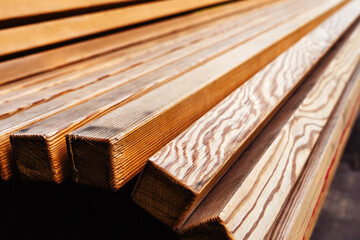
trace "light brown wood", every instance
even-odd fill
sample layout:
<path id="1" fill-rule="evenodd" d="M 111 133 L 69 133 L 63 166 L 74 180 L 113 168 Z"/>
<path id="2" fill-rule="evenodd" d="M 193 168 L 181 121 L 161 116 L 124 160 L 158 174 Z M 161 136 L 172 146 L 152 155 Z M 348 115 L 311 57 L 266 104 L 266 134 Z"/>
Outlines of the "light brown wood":
<path id="1" fill-rule="evenodd" d="M 81 15 L 21 26 L 0 30 L 0 56 L 26 50 L 73 39 L 130 25 L 183 12 L 210 5 L 227 1 L 228 0 L 200 0 L 196 1 L 188 0 L 174 0 L 172 1 L 158 1 L 120 8 Z"/>
<path id="2" fill-rule="evenodd" d="M 79 0 L 75 1 L 71 0 L 54 0 L 50 1 L 36 0 L 27 1 L 21 0 L 2 0 L 0 3 L 0 21 L 6 20 L 14 18 L 20 18 L 39 15 L 72 10 L 76 9 L 94 7 L 98 6 L 111 4 L 125 2 L 134 2 L 134 0 Z"/>
<path id="3" fill-rule="evenodd" d="M 276 117 L 239 159 L 198 207 L 185 224 L 180 232 L 183 234 L 184 239 L 191 239 L 195 236 L 200 238 L 212 233 L 226 233 L 223 239 L 264 239 L 269 231 L 299 176 L 331 114 L 358 63 L 360 51 L 356 47 L 359 43 L 360 25 L 356 30 L 331 59 L 327 58 L 325 62 L 321 65 L 317 69 L 298 92 L 293 101 L 288 103 L 280 113 L 278 122 Z M 220 226 L 221 232 L 216 230 L 212 226 Z M 306 95 L 302 100 L 297 96 Z"/>
<path id="4" fill-rule="evenodd" d="M 53 78 L 38 86 L 32 85 L 26 89 L 23 88 L 0 96 L 0 102 L 6 102 L 6 105 L 0 105 L 0 118 L 7 117 L 31 107 L 42 102 L 50 100 L 60 95 L 83 87 L 105 78 L 110 77 L 114 79 L 124 77 L 123 71 L 135 66 L 130 72 L 140 72 L 131 77 L 135 78 L 155 69 L 203 49 L 232 37 L 244 31 L 248 31 L 248 38 L 284 20 L 289 14 L 285 14 L 286 7 L 290 13 L 295 14 L 301 11 L 302 6 L 298 4 L 289 9 L 290 3 L 279 4 L 236 16 L 213 22 L 209 25 L 200 27 L 184 32 L 139 45 L 112 53 L 97 60 L 98 64 L 94 66 L 89 66 L 79 71 Z M 277 8 L 279 12 L 276 16 L 280 17 L 272 22 L 270 16 L 260 18 L 268 11 L 276 11 Z M 246 21 L 250 21 L 253 23 L 245 25 Z M 109 86 L 117 86 L 113 83 L 109 83 Z M 227 47 L 230 48 L 233 46 L 229 43 Z M 47 85 L 54 85 L 54 87 L 47 87 Z M 309 6 L 309 2 L 303 5 Z M 235 39 L 233 44 L 238 43 Z M 252 30 L 251 27 L 258 27 Z M 224 42 L 222 45 L 227 46 Z"/>
<path id="5" fill-rule="evenodd" d="M 78 174 L 77 181 L 81 183 L 117 190 L 139 172 L 144 165 L 146 160 L 173 138 L 184 130 L 203 114 L 214 106 L 250 77 L 298 40 L 305 35 L 342 6 L 344 2 L 328 2 L 317 6 L 274 28 L 267 32 L 256 37 L 245 43 L 168 83 L 90 123 L 68 135 L 75 170 Z M 92 159 L 91 164 L 88 159 Z"/>
<path id="6" fill-rule="evenodd" d="M 201 11 L 149 25 L 93 39 L 65 46 L 42 52 L 29 55 L 0 63 L 0 84 L 41 72 L 78 61 L 134 44 L 142 42 L 199 25 L 210 22 L 217 19 L 251 9 L 275 0 L 257 0 L 255 1 L 244 1 L 226 4 L 206 11 Z"/>
<path id="7" fill-rule="evenodd" d="M 250 142 L 282 104 L 323 55 L 338 39 L 360 14 L 356 11 L 348 10 L 329 20 L 300 41 L 258 73 L 238 89 L 169 143 L 151 158 L 140 177 L 133 194 L 135 202 L 162 221 L 174 228 L 179 227 L 214 186 Z M 301 58 L 301 64 L 296 60 Z"/>
<path id="8" fill-rule="evenodd" d="M 360 76 L 359 72 L 360 68 L 358 64 L 357 72 L 353 75 L 353 79 L 351 80 L 325 128 L 321 134 L 304 170 L 297 182 L 278 218 L 267 235 L 266 239 L 310 239 L 312 228 L 321 209 L 322 203 L 325 197 L 333 176 L 339 163 L 343 151 L 359 110 L 360 100 Z"/>
<path id="9" fill-rule="evenodd" d="M 67 157 L 65 137 L 66 134 L 83 125 L 136 98 L 190 70 L 216 56 L 226 51 L 250 38 L 259 34 L 263 31 L 276 25 L 292 16 L 297 14 L 302 11 L 304 6 L 310 7 L 311 0 L 300 5 L 295 4 L 291 6 L 279 4 L 278 9 L 272 7 L 260 9 L 253 13 L 245 14 L 242 21 L 238 20 L 241 27 L 234 29 L 219 36 L 214 36 L 204 42 L 198 42 L 190 47 L 198 52 L 185 57 L 168 65 L 109 92 L 38 123 L 12 135 L 13 148 L 21 176 L 27 179 L 59 182 L 70 174 L 70 170 Z M 90 96 L 84 93 L 99 91 L 100 87 L 108 87 L 114 84 L 112 79 L 102 81 L 85 89 L 82 89 L 72 96 L 78 99 L 80 95 L 86 95 L 85 98 Z M 270 10 L 274 11 L 271 18 L 276 19 L 272 21 L 268 18 L 264 18 L 251 21 L 252 24 L 242 24 Z M 175 51 L 170 54 L 163 56 L 165 60 L 169 61 L 173 56 L 179 58 L 180 51 Z M 36 162 L 44 162 L 43 158 L 50 162 L 45 167 Z M 37 147 L 32 147 L 40 140 L 45 143 Z M 205 42 L 217 43 L 207 48 Z M 155 63 L 149 66 L 159 66 L 159 60 Z M 71 99 L 68 94 L 64 99 Z M 134 71 L 133 73 L 124 77 L 134 75 Z M 141 70 L 145 66 L 139 66 Z M 63 106 L 62 101 L 58 101 Z M 119 79 L 125 79 L 118 76 Z M 15 146 L 22 146 L 18 148 Z"/>
<path id="10" fill-rule="evenodd" d="M 8 84 L 0 86 L 0 102 L 8 101 L 12 99 L 20 97 L 34 91 L 77 78 L 101 69 L 103 69 L 104 76 L 120 72 L 123 66 L 117 65 L 124 61 L 130 61 L 128 60 L 137 55 L 139 60 L 136 62 L 126 63 L 125 66 L 135 66 L 142 62 L 152 59 L 165 53 L 173 51 L 204 39 L 227 31 L 239 24 L 239 14 L 235 14 L 197 25 L 195 19 L 190 19 L 194 22 L 194 26 L 187 26 L 190 28 L 181 29 L 169 34 L 130 46 L 124 49 L 120 49 L 112 52 L 88 59 L 31 77 L 27 78 Z M 24 63 L 19 66 L 9 66 L 10 69 L 3 69 L 0 73 L 11 74 L 12 78 L 15 73 L 22 73 Z M 131 36 L 131 31 L 126 31 L 121 41 L 116 41 L 121 43 L 126 42 L 126 38 Z M 235 5 L 230 5 L 242 10 L 245 5 Z M 32 69 L 37 66 L 36 61 L 31 62 Z M 6 76 L 2 76 L 2 80 L 6 81 Z M 208 12 L 213 13 L 213 10 L 208 10 Z M 4 63 L 1 64 L 0 67 L 4 67 Z M 46 57 L 46 62 L 48 62 L 48 57 Z M 195 16 L 199 17 L 200 13 Z M 258 9 L 256 10 L 262 12 Z"/>

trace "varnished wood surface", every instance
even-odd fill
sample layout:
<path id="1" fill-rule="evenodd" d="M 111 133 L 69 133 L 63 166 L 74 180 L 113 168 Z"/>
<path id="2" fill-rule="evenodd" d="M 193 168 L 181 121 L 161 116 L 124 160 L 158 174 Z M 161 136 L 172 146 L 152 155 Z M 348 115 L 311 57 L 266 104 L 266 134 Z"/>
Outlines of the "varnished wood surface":
<path id="1" fill-rule="evenodd" d="M 73 72 L 43 82 L 37 86 L 33 84 L 26 89 L 22 88 L 17 91 L 12 91 L 4 95 L 0 96 L 0 102 L 6 102 L 6 105 L 0 105 L 0 118 L 7 117 L 31 107 L 42 102 L 50 100 L 62 94 L 79 89 L 100 80 L 110 77 L 114 79 L 124 77 L 123 71 L 133 67 L 130 71 L 141 73 L 129 77 L 135 78 L 155 69 L 215 44 L 230 38 L 246 31 L 248 32 L 248 38 L 263 31 L 267 28 L 274 26 L 285 19 L 288 16 L 301 12 L 301 5 L 292 3 L 280 4 L 248 13 L 216 21 L 207 26 L 203 26 L 176 34 L 119 51 L 116 53 L 112 53 L 95 60 L 91 65 L 85 64 L 80 71 Z M 276 11 L 278 8 L 278 12 L 273 15 L 280 17 L 272 22 L 270 16 L 259 18 L 269 11 Z M 221 43 L 228 48 L 232 48 L 232 44 Z M 235 40 L 231 40 L 233 45 L 238 42 Z M 246 21 L 250 21 L 253 23 L 245 25 Z M 29 93 L 25 94 L 28 89 Z"/>
<path id="2" fill-rule="evenodd" d="M 246 151 L 207 197 L 199 206 L 183 227 L 184 238 L 191 238 L 196 235 L 205 237 L 213 231 L 212 225 L 220 225 L 227 234 L 227 238 L 242 239 L 264 239 L 279 213 L 310 154 L 313 149 L 319 135 L 323 129 L 352 74 L 357 65 L 359 58 L 357 47 L 359 39 L 360 27 L 358 26 L 356 30 L 331 60 L 327 58 L 325 62 L 317 70 L 297 93 L 300 95 L 306 93 L 305 99 L 299 101 L 295 98 L 293 102 L 289 102 L 280 113 L 279 122 L 275 119 L 270 124 Z"/>
<path id="3" fill-rule="evenodd" d="M 168 144 L 151 158 L 140 178 L 134 193 L 134 199 L 139 205 L 170 226 L 176 228 L 181 225 L 191 213 L 196 206 L 206 195 L 232 164 L 248 144 L 267 122 L 273 114 L 323 55 L 336 41 L 357 17 L 359 13 L 349 9 L 338 14 L 317 29 L 276 59 L 247 82 Z M 173 198 L 177 199 L 178 206 L 174 204 Z M 329 33 L 324 36 L 323 32 Z M 301 58 L 301 65 L 298 63 Z"/>
<path id="4" fill-rule="evenodd" d="M 320 137 L 301 175 L 298 180 L 278 218 L 267 235 L 267 239 L 310 239 L 312 228 L 321 209 L 323 201 L 330 185 L 350 133 L 358 111 L 360 103 L 360 75 L 359 73 L 360 67 L 359 64 L 357 70 L 342 96 Z"/>
<path id="5" fill-rule="evenodd" d="M 26 76 L 85 59 L 114 50 L 157 38 L 178 32 L 204 24 L 208 24 L 215 20 L 224 18 L 226 16 L 230 16 L 259 6 L 270 2 L 273 0 L 259 0 L 248 2 L 237 2 L 228 4 L 204 11 L 197 12 L 165 21 L 160 22 L 146 26 L 141 27 L 82 42 L 73 44 L 58 48 L 18 58 L 0 63 L 0 83 L 8 82 Z"/>
<path id="6" fill-rule="evenodd" d="M 259 70 L 263 67 L 329 16 L 341 6 L 343 2 L 326 2 L 286 22 L 232 50 L 135 100 L 88 124 L 69 135 L 70 151 L 73 157 L 74 168 L 78 175 L 78 182 L 116 190 L 139 172 L 148 158 L 202 115 Z M 94 159 L 90 165 L 88 159 Z"/>
<path id="7" fill-rule="evenodd" d="M 175 14 L 218 3 L 224 2 L 227 0 L 201 0 L 197 1 L 187 0 L 175 0 L 171 1 L 158 1 L 131 6 L 75 16 L 43 22 L 11 28 L 7 28 L 0 31 L 0 56 L 57 43 L 118 28 Z"/>
<path id="8" fill-rule="evenodd" d="M 71 130 L 73 130 L 127 102 L 173 79 L 187 71 L 191 70 L 197 66 L 243 42 L 248 39 L 259 34 L 263 31 L 279 22 L 286 20 L 286 16 L 290 16 L 295 13 L 284 14 L 283 10 L 289 11 L 289 9 L 280 9 L 279 16 L 275 21 L 266 23 L 266 18 L 258 21 L 240 27 L 206 41 L 217 43 L 210 47 L 203 49 L 204 41 L 190 46 L 196 53 L 174 62 L 182 54 L 186 56 L 189 52 L 182 49 L 174 51 L 151 62 L 147 62 L 120 74 L 109 77 L 88 86 L 59 97 L 4 119 L 1 123 L 5 124 L 3 135 L 9 134 L 41 119 L 52 115 L 56 111 L 62 111 L 74 105 L 94 97 L 91 101 L 87 102 L 27 129 L 23 129 L 19 134 L 13 137 L 13 141 L 22 141 L 21 145 L 24 147 L 18 150 L 23 153 L 20 158 L 16 153 L 20 170 L 25 176 L 36 179 L 60 181 L 69 173 L 69 169 L 66 165 L 67 157 L 64 135 Z M 32 148 L 25 147 L 25 141 L 30 144 L 31 138 L 35 141 L 42 139 L 43 145 L 39 145 L 40 151 L 36 152 L 37 148 Z M 165 66 L 156 71 L 141 77 L 148 71 L 161 67 Z M 44 158 L 51 161 L 40 166 L 37 162 L 44 162 Z M 50 173 L 49 164 L 56 165 Z M 116 87 L 121 86 L 103 95 L 99 95 Z M 42 169 L 46 174 L 41 174 L 37 169 Z M 250 18 L 245 17 L 240 23 Z M 226 37 L 223 41 L 218 40 Z M 49 113 L 48 109 L 54 110 Z M 135 79 L 127 84 L 131 79 Z M 12 130 L 8 131 L 11 126 Z"/>

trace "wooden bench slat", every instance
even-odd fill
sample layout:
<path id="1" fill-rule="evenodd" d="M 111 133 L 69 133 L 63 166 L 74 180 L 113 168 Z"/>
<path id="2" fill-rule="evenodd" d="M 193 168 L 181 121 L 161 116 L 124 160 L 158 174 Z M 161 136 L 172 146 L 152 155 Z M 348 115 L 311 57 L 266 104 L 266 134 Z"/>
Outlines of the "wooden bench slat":
<path id="1" fill-rule="evenodd" d="M 85 184 L 81 179 L 81 170 L 85 179 L 97 179 L 99 183 L 107 185 L 96 185 L 103 187 L 110 187 L 114 190 L 118 189 L 141 170 L 146 161 L 150 157 L 168 142 L 184 130 L 203 114 L 214 106 L 258 71 L 314 28 L 345 3 L 341 1 L 332 1 L 320 5 L 248 41 L 244 44 L 199 67 L 131 102 L 90 123 L 68 135 L 74 162 L 74 167 L 79 173 L 78 181 Z M 85 164 L 91 155 L 92 163 L 95 167 L 92 173 L 90 168 Z M 82 163 L 83 169 L 78 167 Z"/>
<path id="2" fill-rule="evenodd" d="M 277 6 L 272 6 L 253 12 L 246 14 L 238 19 L 239 27 L 232 29 L 217 36 L 213 36 L 201 42 L 197 42 L 189 47 L 193 50 L 193 54 L 189 55 L 188 51 L 181 53 L 183 50 L 174 51 L 167 55 L 164 55 L 162 61 L 171 61 L 168 65 L 144 76 L 134 80 L 107 93 L 36 124 L 17 133 L 12 136 L 12 141 L 22 142 L 22 147 L 19 152 L 15 153 L 19 170 L 23 177 L 27 178 L 50 181 L 61 182 L 70 172 L 66 149 L 65 134 L 87 123 L 91 120 L 95 119 L 133 99 L 140 96 L 186 72 L 236 46 L 270 28 L 286 20 L 291 16 L 301 12 L 303 6 L 299 6 L 296 4 L 290 9 L 287 3 L 281 3 Z M 135 68 L 122 74 L 103 80 L 88 87 L 63 97 L 68 100 L 72 98 L 79 99 L 79 96 L 84 96 L 83 99 L 91 97 L 88 93 L 92 93 L 101 91 L 104 92 L 104 88 L 109 89 L 116 86 L 116 79 L 120 79 L 123 81 L 134 78 L 136 73 L 138 76 L 144 75 L 133 71 Z M 278 16 L 271 22 L 269 17 L 259 18 L 265 12 L 271 10 L 275 11 L 277 7 L 278 9 L 274 16 Z M 34 163 L 42 160 L 44 152 L 50 164 L 45 168 Z M 40 139 L 46 143 L 43 149 L 28 147 Z M 158 58 L 154 63 L 148 62 L 144 64 L 153 67 L 159 67 L 161 63 Z M 185 57 L 171 63 L 172 58 L 179 58 L 181 54 Z M 62 100 L 55 100 L 61 107 L 64 105 Z M 241 23 L 247 22 L 251 19 L 254 19 L 251 24 L 246 25 Z M 138 66 L 140 70 L 145 66 Z M 312 6 L 307 5 L 308 9 Z M 205 47 L 210 44 L 214 44 L 207 47 Z"/>
<path id="3" fill-rule="evenodd" d="M 260 136 L 245 152 L 198 207 L 180 231 L 186 238 L 193 234 L 199 236 L 204 236 L 214 232 L 214 226 L 222 228 L 221 233 L 226 233 L 228 239 L 251 239 L 256 236 L 256 238 L 265 239 L 269 230 L 279 214 L 311 153 L 320 134 L 323 130 L 335 107 L 357 67 L 360 53 L 357 47 L 359 43 L 360 24 L 356 30 L 332 58 L 328 58 L 311 76 L 297 93 L 301 96 L 306 95 L 303 99 L 296 98 L 287 104 L 280 114 L 279 121 L 271 122 L 269 130 L 264 130 Z"/>
<path id="4" fill-rule="evenodd" d="M 173 228 L 179 227 L 214 186 L 241 153 L 268 122 L 273 115 L 286 100 L 324 54 L 341 36 L 348 27 L 355 21 L 359 14 L 348 5 L 348 9 L 337 14 L 301 40 L 263 69 L 213 109 L 206 114 L 185 131 L 170 142 L 154 156 L 150 159 L 139 180 L 133 194 L 134 200 L 143 208 Z"/>

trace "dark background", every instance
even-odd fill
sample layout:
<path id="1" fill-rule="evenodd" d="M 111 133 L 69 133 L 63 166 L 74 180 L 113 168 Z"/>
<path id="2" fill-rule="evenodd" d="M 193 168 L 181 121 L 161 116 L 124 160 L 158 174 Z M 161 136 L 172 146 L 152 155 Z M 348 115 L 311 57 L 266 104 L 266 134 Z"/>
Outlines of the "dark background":
<path id="1" fill-rule="evenodd" d="M 136 178 L 116 193 L 75 185 L 69 180 L 61 184 L 26 183 L 15 180 L 0 183 L 0 239 L 85 239 L 176 239 L 175 234 L 169 229 L 131 202 L 130 195 L 135 183 Z M 312 236 L 316 240 L 360 240 L 360 171 L 354 171 L 350 166 L 356 167 L 353 160 L 360 157 L 360 118 L 358 117 L 332 185 Z"/>
<path id="2" fill-rule="evenodd" d="M 353 129 L 335 176 L 334 177 L 329 193 L 325 201 L 311 239 L 316 240 L 360 240 L 360 113 Z"/>

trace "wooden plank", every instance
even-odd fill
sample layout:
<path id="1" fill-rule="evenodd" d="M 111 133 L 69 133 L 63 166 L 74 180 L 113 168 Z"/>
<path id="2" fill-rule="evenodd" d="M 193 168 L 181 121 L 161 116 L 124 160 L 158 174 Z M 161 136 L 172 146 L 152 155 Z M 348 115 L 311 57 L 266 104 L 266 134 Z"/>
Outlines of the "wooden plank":
<path id="1" fill-rule="evenodd" d="M 30 1 L 16 0 L 2 0 L 0 3 L 0 21 L 16 18 L 21 18 L 43 14 L 47 14 L 72 10 L 77 9 L 93 7 L 112 4 L 117 3 L 135 1 L 133 0 L 79 0 L 75 1 L 69 0 L 54 0 L 50 2 L 49 1 L 35 0 Z"/>
<path id="2" fill-rule="evenodd" d="M 75 62 L 134 44 L 152 39 L 189 28 L 213 21 L 217 19 L 251 9 L 270 2 L 274 0 L 258 0 L 254 1 L 245 1 L 229 4 L 206 11 L 198 12 L 153 24 L 93 39 L 37 53 L 0 63 L 0 83 L 4 83 L 37 73 Z"/>
<path id="3" fill-rule="evenodd" d="M 175 14 L 196 9 L 210 5 L 228 1 L 226 0 L 201 0 L 197 1 L 187 0 L 175 0 L 171 1 L 159 1 L 141 4 L 115 9 L 80 15 L 59 19 L 27 25 L 4 29 L 0 31 L 0 56 L 57 43 L 118 28 Z"/>
<path id="4" fill-rule="evenodd" d="M 312 226 L 316 221 L 317 216 L 320 211 L 324 197 L 325 197 L 339 162 L 359 110 L 360 100 L 360 76 L 359 72 L 360 68 L 358 64 L 357 72 L 353 76 L 324 130 L 321 134 L 304 170 L 298 180 L 278 218 L 267 235 L 267 239 L 308 239 L 312 231 Z"/>
<path id="5" fill-rule="evenodd" d="M 281 55 L 256 75 L 182 133 L 170 142 L 154 156 L 150 160 L 141 175 L 133 194 L 133 198 L 137 204 L 171 227 L 176 228 L 180 226 L 213 187 L 261 129 L 327 50 L 331 47 L 354 20 L 358 17 L 359 13 L 348 8 L 337 14 Z M 302 59 L 300 65 L 297 59 Z M 323 35 L 325 31 L 330 35 Z"/>
<path id="6" fill-rule="evenodd" d="M 267 18 L 259 19 L 252 21 L 252 24 L 240 24 L 240 28 L 236 30 L 237 34 L 221 34 L 221 38 L 227 37 L 228 38 L 212 46 L 199 51 L 205 45 L 202 41 L 191 47 L 199 52 L 174 62 L 156 71 L 142 77 L 100 96 L 93 99 L 20 131 L 12 136 L 13 148 L 17 162 L 18 168 L 22 177 L 39 180 L 61 182 L 70 172 L 69 162 L 67 158 L 65 135 L 75 129 L 97 118 L 127 102 L 148 92 L 152 89 L 171 80 L 216 56 L 242 43 L 250 38 L 259 34 L 263 31 L 289 19 L 293 15 L 298 14 L 307 4 L 303 2 L 301 7 L 296 4 L 291 7 L 281 4 L 278 11 L 274 11 L 271 17 L 277 20 L 271 21 Z M 72 96 L 77 99 L 83 95 L 87 98 L 89 97 L 89 92 L 95 92 L 102 88 L 114 85 L 114 79 L 103 80 L 95 85 L 82 89 Z M 41 139 L 44 144 L 40 147 L 29 147 L 36 143 Z M 65 99 L 69 100 L 69 94 L 62 100 L 57 100 L 58 104 L 62 107 Z M 243 22 L 248 22 L 252 14 L 250 13 L 243 17 Z M 177 51 L 170 53 L 177 58 L 180 54 Z M 46 164 L 38 164 L 38 162 L 44 162 L 44 158 L 50 162 Z M 170 56 L 165 54 L 165 60 L 169 60 Z M 266 12 L 271 9 L 276 10 L 272 8 L 262 9 Z M 159 61 L 156 63 L 150 66 L 159 66 Z M 256 15 L 260 14 L 264 11 L 256 11 Z M 125 75 L 133 77 L 134 73 Z M 212 41 L 217 39 L 212 36 Z M 28 113 L 26 119 L 30 118 Z M 117 78 L 124 80 L 124 77 Z M 20 144 L 22 148 L 17 148 Z"/>
<path id="7" fill-rule="evenodd" d="M 259 70 L 266 65 L 295 42 L 310 31 L 340 7 L 345 2 L 326 2 L 288 21 L 216 58 L 170 82 L 92 122 L 68 135 L 68 139 L 70 143 L 74 167 L 78 173 L 77 178 L 78 182 L 116 190 L 138 173 L 145 164 L 146 160 L 173 138 L 184 130 L 199 117 L 209 110 Z M 92 164 L 88 164 L 89 158 L 93 159 Z"/>
<path id="8" fill-rule="evenodd" d="M 13 114 L 26 109 L 64 93 L 75 90 L 110 76 L 117 77 L 116 74 L 135 65 L 133 72 L 141 70 L 141 75 L 205 48 L 247 30 L 251 27 L 266 24 L 257 28 L 263 29 L 272 24 L 273 27 L 279 19 L 266 23 L 271 20 L 271 16 L 261 17 L 268 11 L 280 11 L 285 12 L 285 7 L 294 14 L 300 10 L 294 7 L 290 8 L 292 1 L 282 4 L 277 4 L 244 14 L 213 22 L 209 26 L 192 29 L 188 35 L 184 32 L 136 46 L 116 52 L 95 61 L 100 63 L 86 68 L 82 71 L 74 72 L 47 81 L 39 86 L 32 85 L 25 89 L 23 88 L 0 96 L 0 103 L 5 102 L 8 104 L 0 106 L 0 118 L 8 117 Z M 251 25 L 244 26 L 245 21 L 252 21 Z M 279 12 L 281 19 L 285 19 L 281 12 Z M 149 61 L 156 59 L 156 65 Z M 47 87 L 48 84 L 56 86 L 51 88 Z M 134 74 L 133 79 L 140 75 L 139 74 Z M 309 6 L 309 2 L 303 5 Z M 304 8 L 304 6 L 298 6 L 298 8 Z M 75 79 L 77 81 L 69 81 Z"/>
<path id="9" fill-rule="evenodd" d="M 207 37 L 218 34 L 229 29 L 236 26 L 239 21 L 235 21 L 240 17 L 238 13 L 200 24 L 196 24 L 199 18 L 191 19 L 195 24 L 186 28 L 177 30 L 173 29 L 173 33 L 155 38 L 130 46 L 124 49 L 121 48 L 118 50 L 82 61 L 32 77 L 23 79 L 12 83 L 0 86 L 0 94 L 7 93 L 13 97 L 22 95 L 28 90 L 23 88 L 30 86 L 31 89 L 38 89 L 35 83 L 42 82 L 40 88 L 45 88 L 44 83 L 57 84 L 79 76 L 79 70 L 82 74 L 106 67 L 111 63 L 115 64 L 122 60 L 127 60 L 130 54 L 134 56 L 134 53 L 143 54 L 142 61 L 146 61 L 150 56 L 154 59 L 154 56 L 161 55 L 161 50 L 167 46 L 173 46 L 166 51 L 172 51 Z M 19 66 L 12 64 L 4 68 L 8 62 L 2 63 L 0 65 L 1 68 L 0 75 L 4 73 L 12 76 L 27 70 L 21 68 L 25 65 L 21 60 Z M 126 35 L 117 43 L 126 43 L 127 38 L 132 35 L 132 32 L 126 31 Z M 238 5 L 230 4 L 234 8 L 245 10 L 244 7 L 250 7 L 251 5 Z M 31 60 L 31 69 L 39 65 L 35 58 Z M 1 101 L 9 101 L 8 96 L 1 95 Z M 7 81 L 6 76 L 2 75 L 2 80 Z M 44 56 L 47 64 L 49 56 Z M 111 75 L 112 73 L 107 71 L 103 74 Z M 72 52 L 78 56 L 79 54 L 76 50 Z M 145 30 L 138 38 L 146 34 Z M 202 14 L 196 14 L 195 17 L 200 17 Z M 99 42 L 98 48 L 104 44 Z M 220 7 L 221 10 L 228 10 L 223 7 Z M 214 13 L 213 9 L 207 12 Z M 13 90 L 21 88 L 18 92 Z M 87 51 L 91 50 L 83 46 Z M 162 29 L 167 26 L 160 26 Z M 170 20 L 166 22 L 171 22 L 174 20 Z M 46 80 L 51 79 L 51 82 Z M 135 62 L 134 65 L 139 64 Z M 187 20 L 186 18 L 181 20 Z M 185 23 L 183 21 L 179 23 Z"/>
<path id="10" fill-rule="evenodd" d="M 356 30 L 332 58 L 328 58 L 312 75 L 298 92 L 294 99 L 286 105 L 279 115 L 279 120 L 275 119 L 245 152 L 235 164 L 198 207 L 180 231 L 183 235 L 184 239 L 196 236 L 205 237 L 209 234 L 224 234 L 222 239 L 264 239 L 278 215 L 290 192 L 297 180 L 317 141 L 342 93 L 358 64 L 360 53 L 357 47 L 359 43 L 360 25 Z M 302 99 L 298 99 L 302 95 L 307 95 Z"/>

